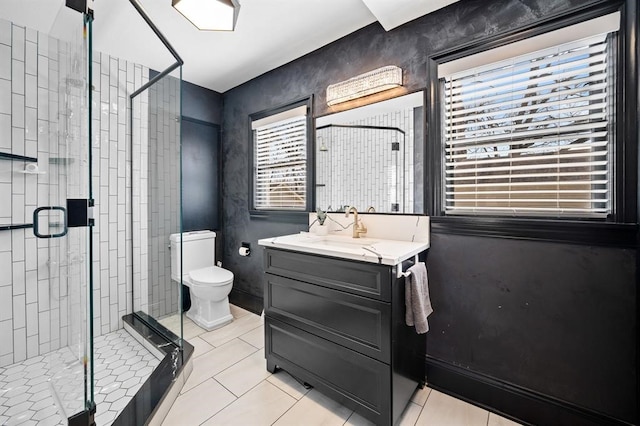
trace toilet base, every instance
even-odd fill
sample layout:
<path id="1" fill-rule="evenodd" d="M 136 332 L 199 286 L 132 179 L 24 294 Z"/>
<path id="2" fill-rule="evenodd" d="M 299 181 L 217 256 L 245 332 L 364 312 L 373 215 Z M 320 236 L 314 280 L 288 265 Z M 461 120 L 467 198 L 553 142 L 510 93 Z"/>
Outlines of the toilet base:
<path id="1" fill-rule="evenodd" d="M 192 307 L 186 314 L 188 318 L 195 322 L 200 327 L 209 331 L 219 328 L 232 322 L 233 318 L 230 311 L 228 298 L 222 301 L 213 302 L 211 301 L 204 301 L 201 299 L 192 295 Z"/>
<path id="2" fill-rule="evenodd" d="M 188 311 L 186 314 L 192 321 L 202 328 L 208 331 L 211 331 L 218 328 L 225 326 L 233 321 L 233 316 L 231 315 L 211 321 L 207 321 L 197 315 L 192 315 L 191 311 Z"/>

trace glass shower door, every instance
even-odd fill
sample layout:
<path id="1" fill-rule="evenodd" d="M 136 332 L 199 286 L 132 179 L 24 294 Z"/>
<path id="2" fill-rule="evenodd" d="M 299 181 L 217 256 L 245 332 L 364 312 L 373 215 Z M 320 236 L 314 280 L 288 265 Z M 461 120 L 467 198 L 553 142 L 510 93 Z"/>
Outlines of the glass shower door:
<path id="1" fill-rule="evenodd" d="M 91 16 L 64 7 L 58 15 L 49 40 L 48 89 L 48 150 L 38 154 L 48 160 L 48 205 L 42 205 L 34 210 L 34 233 L 39 239 L 39 247 L 48 250 L 50 321 L 48 325 L 52 341 L 60 343 L 47 355 L 50 373 L 49 386 L 62 419 L 68 419 L 78 415 L 84 415 L 93 408 L 92 288 L 92 204 L 90 135 L 91 113 Z"/>

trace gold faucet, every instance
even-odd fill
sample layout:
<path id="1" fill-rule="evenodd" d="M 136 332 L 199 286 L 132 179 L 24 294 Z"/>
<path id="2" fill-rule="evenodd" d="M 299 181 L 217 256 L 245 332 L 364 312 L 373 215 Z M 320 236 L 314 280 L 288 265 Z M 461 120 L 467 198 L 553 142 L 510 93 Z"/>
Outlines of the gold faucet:
<path id="1" fill-rule="evenodd" d="M 363 223 L 358 221 L 358 213 L 356 208 L 352 206 L 345 212 L 345 217 L 349 217 L 349 213 L 353 212 L 354 216 L 353 230 L 352 237 L 355 238 L 360 238 L 360 235 L 366 235 L 367 229 Z"/>

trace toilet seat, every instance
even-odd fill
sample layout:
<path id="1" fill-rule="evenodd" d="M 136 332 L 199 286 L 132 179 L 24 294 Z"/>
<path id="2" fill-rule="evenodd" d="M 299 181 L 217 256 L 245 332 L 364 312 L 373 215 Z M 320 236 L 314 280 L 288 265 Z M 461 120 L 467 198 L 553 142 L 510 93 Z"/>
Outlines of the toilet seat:
<path id="1" fill-rule="evenodd" d="M 232 272 L 216 266 L 211 266 L 192 271 L 188 274 L 192 285 L 211 286 L 224 286 L 232 283 L 234 276 Z"/>

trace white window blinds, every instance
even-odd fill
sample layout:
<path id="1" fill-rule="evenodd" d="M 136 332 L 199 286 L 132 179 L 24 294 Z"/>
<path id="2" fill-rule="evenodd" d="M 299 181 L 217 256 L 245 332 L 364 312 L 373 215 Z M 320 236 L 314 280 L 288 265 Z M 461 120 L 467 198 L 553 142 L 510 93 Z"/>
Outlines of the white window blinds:
<path id="1" fill-rule="evenodd" d="M 294 109 L 295 114 L 288 114 L 287 118 L 275 121 L 271 120 L 261 122 L 254 122 L 254 205 L 254 209 L 265 210 L 306 210 L 307 154 L 307 130 L 306 107 Z"/>
<path id="2" fill-rule="evenodd" d="M 453 74 L 441 76 L 443 103 L 443 129 L 445 172 L 444 180 L 445 212 L 452 213 L 602 217 L 610 212 L 610 135 L 609 128 L 611 77 L 608 64 L 607 38 L 606 34 L 550 48 Z"/>

